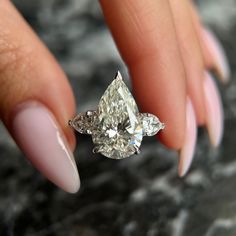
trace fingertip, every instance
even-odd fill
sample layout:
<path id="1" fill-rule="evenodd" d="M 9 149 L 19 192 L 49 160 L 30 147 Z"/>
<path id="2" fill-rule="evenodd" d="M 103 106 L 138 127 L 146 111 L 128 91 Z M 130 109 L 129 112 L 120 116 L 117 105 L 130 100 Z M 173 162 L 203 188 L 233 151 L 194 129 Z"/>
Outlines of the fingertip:
<path id="1" fill-rule="evenodd" d="M 149 66 L 140 65 L 132 69 L 131 73 L 135 97 L 142 111 L 151 113 L 155 115 L 159 118 L 161 122 L 165 124 L 165 129 L 160 132 L 157 136 L 163 144 L 169 148 L 176 149 L 176 150 L 180 149 L 182 145 L 184 140 L 185 124 L 185 108 L 185 101 L 186 95 L 184 83 L 180 81 L 173 81 L 173 83 L 167 80 L 171 75 L 163 73 L 155 68 L 157 68 L 159 63 L 152 62 L 152 64 L 150 60 Z"/>
<path id="2" fill-rule="evenodd" d="M 192 74 L 187 82 L 188 92 L 189 97 L 191 98 L 191 102 L 194 108 L 195 113 L 196 117 L 197 124 L 200 126 L 205 124 L 206 118 L 206 113 L 204 104 L 205 104 L 204 98 L 203 83 L 205 76 L 203 71 L 198 71 L 198 73 Z"/>
<path id="3" fill-rule="evenodd" d="M 205 100 L 205 104 L 207 113 L 206 120 L 206 125 L 209 135 L 209 137 L 213 147 L 218 147 L 220 144 L 222 139 L 224 128 L 224 113 L 222 104 L 220 94 L 217 87 L 213 77 L 209 72 L 205 72 L 206 77 L 204 83 Z"/>
<path id="4" fill-rule="evenodd" d="M 11 126 L 11 130 L 10 131 L 17 144 L 25 154 L 29 161 L 46 177 L 57 186 L 68 192 L 74 192 L 78 191 L 80 184 L 79 176 L 75 160 L 64 134 L 61 129 L 61 128 L 52 112 L 43 104 L 37 101 L 27 101 L 15 107 L 15 112 L 12 113 Z"/>
<path id="5" fill-rule="evenodd" d="M 169 128 L 168 129 L 168 124 L 165 124 L 165 129 L 163 130 L 156 136 L 159 141 L 168 148 L 176 150 L 179 150 L 182 146 L 184 138 L 185 131 L 184 127 L 183 129 L 177 129 L 173 127 Z"/>
<path id="6" fill-rule="evenodd" d="M 204 42 L 211 55 L 211 57 L 213 61 L 213 65 L 210 65 L 216 68 L 214 68 L 219 76 L 217 77 L 224 83 L 228 83 L 230 80 L 231 73 L 229 63 L 225 52 L 223 47 L 220 42 L 215 35 L 211 30 L 207 28 L 203 28 L 202 31 Z"/>
<path id="7" fill-rule="evenodd" d="M 197 139 L 197 126 L 195 114 L 193 106 L 191 101 L 188 97 L 186 107 L 186 123 L 185 136 L 185 140 L 183 145 L 179 152 L 179 161 L 178 172 L 180 177 L 184 177 L 188 171 L 191 165 L 194 155 Z"/>
<path id="8" fill-rule="evenodd" d="M 77 173 L 74 177 L 75 179 L 76 180 L 72 182 L 69 184 L 59 186 L 66 192 L 73 194 L 77 193 L 79 191 L 80 187 L 81 184 L 80 179 L 78 174 Z"/>

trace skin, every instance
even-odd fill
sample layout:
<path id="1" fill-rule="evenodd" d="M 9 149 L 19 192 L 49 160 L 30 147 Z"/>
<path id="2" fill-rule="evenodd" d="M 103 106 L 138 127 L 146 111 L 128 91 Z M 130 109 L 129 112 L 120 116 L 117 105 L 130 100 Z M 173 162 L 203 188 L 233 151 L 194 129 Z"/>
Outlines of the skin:
<path id="1" fill-rule="evenodd" d="M 197 117 L 198 124 L 204 124 L 205 116 L 203 88 L 204 70 L 203 56 L 201 52 L 200 44 L 192 21 L 187 19 L 191 19 L 191 14 L 189 0 L 183 0 L 180 5 L 178 0 L 171 0 L 170 3 L 175 24 L 176 31 L 178 40 L 178 44 L 181 51 L 182 56 L 187 79 L 186 81 L 187 87 L 187 91 L 193 103 L 195 112 Z"/>
<path id="2" fill-rule="evenodd" d="M 64 73 L 52 55 L 39 39 L 10 2 L 6 0 L 0 2 L 0 13 L 1 17 L 0 26 L 0 80 L 1 84 L 0 101 L 0 117 L 11 133 L 11 120 L 14 115 L 14 110 L 17 105 L 27 100 L 38 100 L 47 106 L 55 116 L 63 131 L 72 149 L 75 147 L 75 138 L 71 129 L 66 125 L 68 119 L 75 113 L 75 103 L 71 88 Z M 45 83 L 47 86 L 47 90 L 45 90 Z M 63 94 L 66 96 L 61 96 Z"/>
<path id="3" fill-rule="evenodd" d="M 135 96 L 139 105 L 144 111 L 156 114 L 167 126 L 158 137 L 163 144 L 171 149 L 180 150 L 184 144 L 186 121 L 186 103 L 187 95 L 191 99 L 197 118 L 198 124 L 205 125 L 205 116 L 203 86 L 202 82 L 205 68 L 214 67 L 214 63 L 202 42 L 200 31 L 202 27 L 194 7 L 190 1 L 184 0 L 180 4 L 178 0 L 100 0 L 105 19 L 123 59 L 127 65 L 132 81 Z M 75 104 L 74 97 L 66 76 L 52 55 L 32 30 L 9 0 L 1 0 L 0 6 L 0 117 L 11 134 L 11 121 L 14 116 L 17 105 L 28 100 L 35 100 L 44 104 L 54 115 L 72 150 L 75 148 L 75 137 L 73 131 L 68 127 L 67 122 L 75 113 Z M 45 83 L 48 87 L 45 91 Z"/>
<path id="4" fill-rule="evenodd" d="M 140 1 L 128 0 L 122 1 L 116 0 L 112 1 L 102 0 L 101 5 L 107 22 L 115 39 L 121 54 L 128 67 L 132 79 L 135 96 L 143 111 L 150 112 L 157 115 L 162 120 L 166 122 L 166 128 L 161 134 L 161 140 L 166 146 L 177 149 L 180 149 L 183 143 L 185 128 L 186 81 L 186 76 L 177 40 L 169 3 L 165 0 L 138 0 Z M 158 9 L 163 9 L 157 15 Z M 172 121 L 175 116 L 175 122 Z"/>

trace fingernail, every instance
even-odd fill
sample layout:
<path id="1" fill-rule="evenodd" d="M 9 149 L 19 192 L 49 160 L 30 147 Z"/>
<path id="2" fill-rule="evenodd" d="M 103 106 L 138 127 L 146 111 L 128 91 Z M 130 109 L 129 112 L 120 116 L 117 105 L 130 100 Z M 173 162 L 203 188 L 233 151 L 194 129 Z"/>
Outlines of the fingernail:
<path id="1" fill-rule="evenodd" d="M 46 107 L 39 103 L 35 102 L 28 102 L 18 106 L 14 111 L 12 122 L 13 135 L 17 143 L 32 164 L 46 177 L 57 186 L 68 192 L 73 193 L 77 192 L 80 186 L 79 176 L 73 155 L 53 115 Z"/>
<path id="2" fill-rule="evenodd" d="M 197 126 L 195 113 L 193 107 L 191 100 L 187 97 L 186 112 L 186 122 L 185 139 L 184 144 L 179 154 L 179 166 L 178 173 L 179 171 L 179 176 L 182 177 L 186 174 L 189 169 L 193 159 L 196 144 L 197 136 Z"/>
<path id="3" fill-rule="evenodd" d="M 212 75 L 208 72 L 205 73 L 204 88 L 205 101 L 206 111 L 206 124 L 210 140 L 213 146 L 215 147 L 219 146 L 220 143 L 222 139 L 223 131 L 223 119 L 224 115 L 223 114 L 223 110 L 220 95 Z"/>
<path id="4" fill-rule="evenodd" d="M 229 63 L 224 50 L 221 44 L 215 35 L 211 31 L 207 29 L 203 29 L 203 33 L 204 35 L 205 41 L 211 54 L 214 58 L 216 62 L 218 72 L 222 81 L 226 83 L 227 82 L 229 81 L 231 72 L 230 71 Z"/>

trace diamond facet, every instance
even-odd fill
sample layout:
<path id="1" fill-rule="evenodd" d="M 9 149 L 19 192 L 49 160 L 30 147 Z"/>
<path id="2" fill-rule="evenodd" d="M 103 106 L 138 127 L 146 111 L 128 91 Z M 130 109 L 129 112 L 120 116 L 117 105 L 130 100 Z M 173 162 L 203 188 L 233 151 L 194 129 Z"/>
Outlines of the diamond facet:
<path id="1" fill-rule="evenodd" d="M 128 157 L 131 155 L 140 153 L 140 146 L 144 135 L 145 136 L 152 136 L 165 127 L 156 116 L 148 113 L 139 113 L 137 105 L 131 93 L 123 81 L 120 73 L 118 72 L 112 83 L 110 84 L 100 100 L 97 110 L 84 112 L 79 114 L 73 119 L 68 121 L 70 126 L 71 126 L 80 133 L 85 134 L 90 134 L 95 145 L 93 152 L 96 153 L 100 153 L 109 158 L 116 159 L 120 159 Z"/>
<path id="2" fill-rule="evenodd" d="M 92 133 L 92 138 L 95 145 L 95 151 L 100 153 L 107 157 L 115 159 L 121 159 L 129 156 L 137 152 L 138 152 L 143 137 L 143 133 L 142 124 L 140 121 L 138 114 L 138 108 L 133 97 L 129 91 L 127 87 L 123 81 L 121 76 L 119 72 L 118 72 L 116 77 L 106 90 L 99 103 L 97 112 L 98 118 L 97 124 Z"/>
<path id="3" fill-rule="evenodd" d="M 165 128 L 165 125 L 162 123 L 160 121 L 156 116 L 149 113 L 139 113 L 139 117 L 142 123 L 143 131 L 143 135 L 146 136 L 151 136 L 155 135 L 161 130 Z"/>
<path id="4" fill-rule="evenodd" d="M 95 122 L 97 118 L 97 116 L 96 111 L 86 111 L 88 112 L 83 112 L 78 114 L 74 119 L 70 120 L 69 121 L 69 125 L 71 126 L 80 133 L 83 134 L 92 134 L 93 129 Z"/>

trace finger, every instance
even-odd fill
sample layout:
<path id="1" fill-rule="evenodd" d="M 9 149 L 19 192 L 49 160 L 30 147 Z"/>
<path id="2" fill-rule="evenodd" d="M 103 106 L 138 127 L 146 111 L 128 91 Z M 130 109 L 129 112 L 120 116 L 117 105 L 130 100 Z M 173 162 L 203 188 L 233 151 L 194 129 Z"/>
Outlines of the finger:
<path id="1" fill-rule="evenodd" d="M 160 137 L 162 142 L 166 145 L 172 148 L 180 149 L 183 144 L 185 132 L 185 117 L 186 101 L 185 74 L 178 46 L 173 22 L 168 1 L 164 0 L 122 0 L 102 0 L 100 1 L 104 14 L 105 18 L 110 28 L 121 54 L 129 69 L 132 80 L 135 96 L 143 110 L 155 114 L 166 124 L 166 128 L 162 131 Z"/>
<path id="2" fill-rule="evenodd" d="M 214 64 L 214 60 L 207 46 L 204 42 L 203 36 L 202 33 L 202 24 L 199 16 L 196 10 L 194 3 L 191 0 L 190 2 L 190 6 L 191 18 L 193 23 L 194 31 L 195 29 L 197 36 L 198 34 L 198 38 L 202 51 L 202 52 L 204 63 L 206 66 L 207 67 L 212 67 Z"/>
<path id="3" fill-rule="evenodd" d="M 200 46 L 197 35 L 194 29 L 192 20 L 191 19 L 191 14 L 189 4 L 189 0 L 182 0 L 180 5 L 179 0 L 169 0 L 174 20 L 178 41 L 180 48 L 184 64 L 187 77 L 187 92 L 190 97 L 192 101 L 197 118 L 198 124 L 203 124 L 205 120 L 204 97 L 203 87 L 204 71 L 204 64 Z"/>
<path id="4" fill-rule="evenodd" d="M 229 64 L 225 53 L 223 48 L 219 42 L 214 35 L 205 28 L 203 26 L 197 12 L 195 5 L 191 2 L 190 1 L 191 17 L 192 15 L 193 24 L 199 40 L 201 46 L 203 58 L 205 63 L 205 65 L 208 69 L 212 69 L 213 70 L 217 73 L 218 77 L 221 81 L 226 83 L 229 81 L 231 74 Z"/>
<path id="5" fill-rule="evenodd" d="M 220 42 L 214 34 L 214 33 L 210 31 L 211 30 L 204 28 L 206 29 L 202 29 L 202 32 L 204 43 L 208 49 L 209 52 L 213 61 L 211 66 L 208 66 L 208 68 L 214 71 L 215 71 L 218 76 L 219 79 L 224 83 L 228 83 L 230 79 L 231 73 L 228 60 L 223 48 L 223 47 Z"/>
<path id="6" fill-rule="evenodd" d="M 206 101 L 206 115 L 207 113 L 206 119 L 206 123 L 207 129 L 211 143 L 213 147 L 218 147 L 221 142 L 223 134 L 224 128 L 224 114 L 221 99 L 219 92 L 212 75 L 210 73 L 206 73 L 205 76 L 206 76 L 204 82 L 204 89 Z"/>
<path id="7" fill-rule="evenodd" d="M 180 151 L 179 156 L 179 161 L 178 172 L 180 177 L 181 177 L 185 176 L 191 165 L 194 155 L 197 138 L 197 125 L 195 113 L 190 99 L 187 99 L 186 114 L 186 132 L 184 145 Z"/>
<path id="8" fill-rule="evenodd" d="M 65 76 L 53 57 L 34 34 L 13 6 L 9 1 L 0 1 L 0 81 L 1 85 L 0 90 L 0 116 L 12 135 L 16 142 L 36 168 L 37 168 L 48 178 L 54 183 L 68 192 L 74 192 L 78 190 L 79 186 L 79 178 L 76 166 L 68 142 L 72 148 L 74 145 L 74 135 L 67 126 L 67 120 L 73 115 L 75 106 L 72 93 Z"/>
<path id="9" fill-rule="evenodd" d="M 218 41 L 211 32 L 203 28 L 200 21 L 196 10 L 190 1 L 190 7 L 194 24 L 195 29 L 197 33 L 199 39 L 206 68 L 210 70 L 215 70 L 222 82 L 228 82 L 230 76 L 230 72 L 226 56 L 225 55 L 223 49 Z M 221 99 L 217 87 L 214 82 L 213 76 L 208 72 L 206 70 L 204 78 L 204 93 L 206 113 L 206 119 L 205 123 L 209 136 L 212 145 L 215 147 L 219 146 L 222 139 L 224 127 L 223 120 L 224 115 L 223 110 Z"/>

